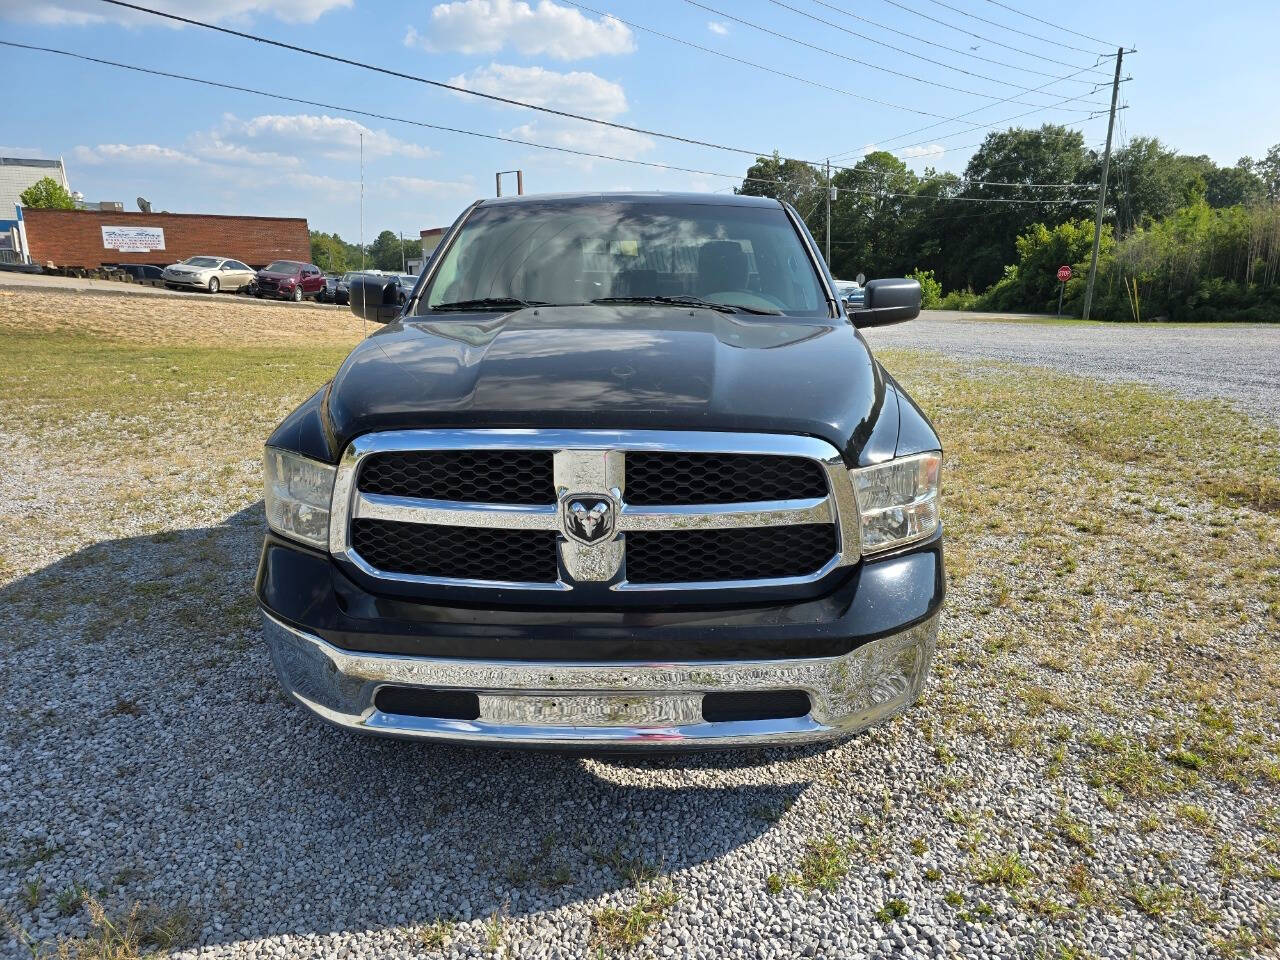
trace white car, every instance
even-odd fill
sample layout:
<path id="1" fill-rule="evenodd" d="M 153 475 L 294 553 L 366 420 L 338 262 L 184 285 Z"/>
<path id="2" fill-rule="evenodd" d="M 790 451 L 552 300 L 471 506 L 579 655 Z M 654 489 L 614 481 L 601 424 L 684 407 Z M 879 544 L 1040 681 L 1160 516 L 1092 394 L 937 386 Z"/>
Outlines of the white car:
<path id="1" fill-rule="evenodd" d="M 246 286 L 254 279 L 255 271 L 242 262 L 224 257 L 197 255 L 164 268 L 163 279 L 168 288 L 204 288 L 213 294 L 223 289 L 234 291 Z"/>

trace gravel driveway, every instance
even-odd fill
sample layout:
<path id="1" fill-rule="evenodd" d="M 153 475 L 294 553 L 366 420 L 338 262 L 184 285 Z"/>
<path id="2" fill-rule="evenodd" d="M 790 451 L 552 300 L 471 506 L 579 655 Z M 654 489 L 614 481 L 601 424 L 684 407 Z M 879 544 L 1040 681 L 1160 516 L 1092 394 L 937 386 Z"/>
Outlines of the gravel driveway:
<path id="1" fill-rule="evenodd" d="M 1197 397 L 1227 399 L 1253 415 L 1280 423 L 1280 325 L 1202 326 L 1183 325 L 1069 324 L 983 321 L 980 314 L 927 311 L 911 323 L 864 331 L 870 345 L 932 349 L 959 358 L 984 358 L 1039 365 L 1101 379 L 1141 381 Z"/>

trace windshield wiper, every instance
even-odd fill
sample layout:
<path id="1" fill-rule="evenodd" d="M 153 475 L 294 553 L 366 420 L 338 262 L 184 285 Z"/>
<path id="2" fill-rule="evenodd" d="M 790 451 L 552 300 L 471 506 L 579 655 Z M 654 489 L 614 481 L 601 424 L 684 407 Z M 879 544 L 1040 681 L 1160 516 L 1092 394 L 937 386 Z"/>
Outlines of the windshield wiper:
<path id="1" fill-rule="evenodd" d="M 548 305 L 542 301 L 534 301 L 511 297 L 488 297 L 444 303 L 428 307 L 431 312 L 450 311 L 487 311 L 505 309 L 521 309 L 529 307 Z"/>
<path id="2" fill-rule="evenodd" d="M 741 305 L 716 302 L 689 295 L 664 296 L 655 294 L 654 296 L 628 296 L 595 298 L 590 302 L 596 304 L 660 304 L 706 308 L 728 313 L 742 312 L 759 315 L 781 315 L 781 310 L 768 310 Z"/>

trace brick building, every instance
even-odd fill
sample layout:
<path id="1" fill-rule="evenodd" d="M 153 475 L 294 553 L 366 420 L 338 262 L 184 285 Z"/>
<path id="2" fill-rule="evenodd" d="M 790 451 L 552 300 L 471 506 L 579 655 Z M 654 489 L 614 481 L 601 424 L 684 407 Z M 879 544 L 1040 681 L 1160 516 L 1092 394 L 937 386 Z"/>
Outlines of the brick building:
<path id="1" fill-rule="evenodd" d="M 33 263 L 91 268 L 118 263 L 143 263 L 164 266 L 197 254 L 224 256 L 237 259 L 257 268 L 279 258 L 309 262 L 311 257 L 307 219 L 193 214 L 108 212 L 84 210 L 50 210 L 23 208 L 30 258 Z"/>

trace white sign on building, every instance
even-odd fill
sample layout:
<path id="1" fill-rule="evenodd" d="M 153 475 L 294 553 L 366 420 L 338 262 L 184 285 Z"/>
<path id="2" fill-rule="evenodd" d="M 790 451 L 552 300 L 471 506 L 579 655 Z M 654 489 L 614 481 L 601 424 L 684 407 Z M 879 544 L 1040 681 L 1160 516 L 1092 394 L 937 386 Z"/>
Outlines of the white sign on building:
<path id="1" fill-rule="evenodd" d="M 164 234 L 163 228 L 136 226 L 105 226 L 101 227 L 104 248 L 125 252 L 148 252 L 165 249 Z"/>

